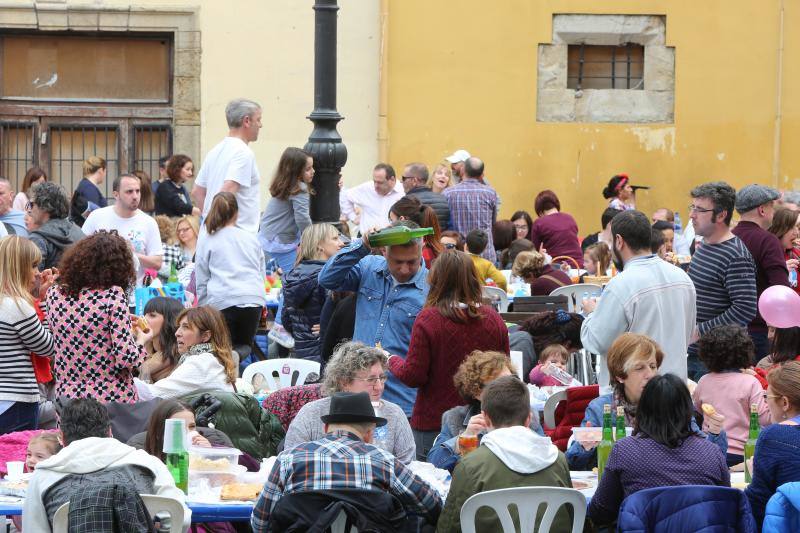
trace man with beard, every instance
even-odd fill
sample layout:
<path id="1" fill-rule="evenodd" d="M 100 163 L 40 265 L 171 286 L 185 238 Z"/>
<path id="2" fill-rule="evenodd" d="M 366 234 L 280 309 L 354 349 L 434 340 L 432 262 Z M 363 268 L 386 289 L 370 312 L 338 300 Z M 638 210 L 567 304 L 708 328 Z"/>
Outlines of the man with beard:
<path id="1" fill-rule="evenodd" d="M 141 197 L 140 180 L 135 175 L 123 174 L 115 179 L 113 183 L 113 195 L 115 199 L 115 205 L 94 210 L 88 217 L 82 228 L 83 232 L 88 236 L 103 230 L 110 231 L 114 230 L 131 244 L 135 262 L 139 265 L 137 273 L 137 286 L 141 286 L 145 269 L 159 270 L 162 264 L 163 250 L 158 226 L 154 219 L 140 210 L 139 205 Z"/>
<path id="2" fill-rule="evenodd" d="M 621 333 L 630 332 L 647 335 L 658 343 L 665 355 L 659 370 L 660 374 L 672 373 L 685 380 L 687 376 L 686 352 L 695 330 L 696 302 L 695 288 L 688 276 L 683 270 L 664 261 L 651 252 L 651 228 L 648 218 L 640 211 L 625 211 L 615 216 L 611 222 L 612 258 L 620 273 L 607 284 L 599 303 L 588 301 L 584 303 L 584 311 L 589 314 L 581 326 L 582 347 L 600 356 L 598 381 L 601 386 L 608 385 L 609 379 L 605 356 L 612 343 Z"/>

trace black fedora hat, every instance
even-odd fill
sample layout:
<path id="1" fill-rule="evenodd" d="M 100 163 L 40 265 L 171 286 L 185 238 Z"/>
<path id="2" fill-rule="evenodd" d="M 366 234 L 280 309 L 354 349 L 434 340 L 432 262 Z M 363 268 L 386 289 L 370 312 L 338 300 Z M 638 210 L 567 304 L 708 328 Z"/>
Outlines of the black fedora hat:
<path id="1" fill-rule="evenodd" d="M 331 398 L 329 414 L 321 416 L 321 421 L 326 424 L 339 423 L 374 423 L 378 426 L 382 426 L 386 424 L 387 420 L 381 417 L 376 417 L 369 395 L 365 392 L 356 393 L 344 392 L 333 393 Z"/>

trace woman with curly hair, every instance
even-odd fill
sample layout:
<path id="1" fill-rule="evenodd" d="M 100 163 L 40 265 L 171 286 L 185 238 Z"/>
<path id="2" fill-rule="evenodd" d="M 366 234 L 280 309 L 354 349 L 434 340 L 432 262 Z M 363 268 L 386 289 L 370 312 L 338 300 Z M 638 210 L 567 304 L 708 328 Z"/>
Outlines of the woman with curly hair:
<path id="1" fill-rule="evenodd" d="M 466 404 L 451 408 L 442 414 L 440 431 L 427 457 L 427 461 L 437 467 L 452 471 L 461 456 L 457 446 L 457 437 L 462 434 L 476 435 L 480 438 L 487 432 L 488 427 L 481 410 L 481 402 L 486 385 L 500 377 L 514 375 L 516 371 L 508 356 L 500 352 L 475 350 L 459 366 L 453 378 L 453 382 L 458 393 Z M 537 413 L 533 411 L 529 429 L 544 437 Z"/>
<path id="2" fill-rule="evenodd" d="M 564 272 L 558 269 L 554 269 L 551 265 L 545 263 L 545 258 L 542 253 L 535 251 L 528 251 L 517 254 L 512 267 L 512 273 L 517 276 L 523 279 L 523 281 L 530 284 L 531 296 L 546 296 L 553 292 L 555 289 L 572 284 L 571 278 Z"/>
<path id="3" fill-rule="evenodd" d="M 728 446 L 727 459 L 728 467 L 743 462 L 744 445 L 748 437 L 750 408 L 752 404 L 757 405 L 761 426 L 769 425 L 771 419 L 767 403 L 764 397 L 764 390 L 759 380 L 748 372 L 741 371 L 750 366 L 754 353 L 754 345 L 745 328 L 737 325 L 722 325 L 710 330 L 698 340 L 698 356 L 710 372 L 700 378 L 693 394 L 693 400 L 698 413 L 702 404 L 712 404 L 717 412 L 725 416 L 724 428 L 728 436 Z"/>
<path id="4" fill-rule="evenodd" d="M 145 356 L 144 345 L 152 339 L 152 332 L 134 331 L 130 319 L 127 292 L 136 284 L 132 251 L 128 242 L 116 233 L 102 230 L 79 241 L 65 252 L 60 263 L 61 272 L 57 282 L 47 293 L 47 319 L 55 338 L 55 359 L 56 395 L 71 398 L 91 397 L 103 403 L 111 402 L 136 403 L 138 396 L 133 381 L 133 373 L 141 364 Z"/>
<path id="5" fill-rule="evenodd" d="M 167 179 L 155 191 L 155 214 L 171 217 L 179 217 L 185 215 L 192 215 L 199 216 L 200 208 L 194 207 L 184 184 L 193 177 L 194 166 L 191 158 L 182 154 L 174 154 L 167 163 Z"/>
<path id="6" fill-rule="evenodd" d="M 34 299 L 31 292 L 40 276 L 37 268 L 42 256 L 37 246 L 27 239 L 17 236 L 8 236 L 0 240 L 0 344 L 2 351 L 0 362 L 0 406 L 7 407 L 0 415 L 0 434 L 23 430 L 37 429 L 39 408 L 39 392 L 31 358 L 31 352 L 47 356 L 53 352 L 53 339 L 50 332 L 41 323 L 36 313 Z"/>
<path id="7" fill-rule="evenodd" d="M 173 399 L 199 391 L 212 391 L 235 392 L 234 386 L 238 373 L 233 357 L 229 334 L 222 313 L 209 306 L 202 306 L 196 308 L 184 309 L 177 318 L 178 329 L 175 334 L 180 355 L 177 365 L 169 376 L 153 384 L 148 384 L 136 378 L 135 385 L 144 400 L 155 397 Z"/>
<path id="8" fill-rule="evenodd" d="M 329 414 L 332 395 L 337 392 L 368 393 L 378 416 L 386 418 L 388 424 L 375 430 L 372 444 L 386 450 L 406 465 L 415 459 L 415 448 L 411 428 L 403 410 L 397 405 L 382 399 L 386 378 L 386 355 L 382 350 L 356 342 L 348 342 L 338 345 L 323 372 L 322 398 L 305 404 L 291 422 L 287 431 L 284 445 L 285 449 L 289 449 L 301 443 L 315 440 L 325 436 L 324 426 L 319 416 Z"/>

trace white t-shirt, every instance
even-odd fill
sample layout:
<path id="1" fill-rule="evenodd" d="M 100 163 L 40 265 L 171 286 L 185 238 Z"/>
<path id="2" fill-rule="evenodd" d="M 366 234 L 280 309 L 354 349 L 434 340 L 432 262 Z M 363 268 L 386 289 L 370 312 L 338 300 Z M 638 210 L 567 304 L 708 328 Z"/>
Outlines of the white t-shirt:
<path id="1" fill-rule="evenodd" d="M 132 245 L 134 252 L 149 256 L 158 255 L 163 255 L 163 251 L 158 226 L 154 219 L 138 209 L 131 218 L 123 218 L 116 214 L 112 205 L 91 212 L 81 229 L 87 235 L 91 235 L 101 230 L 116 230 L 120 236 L 127 240 Z M 141 286 L 145 268 L 140 264 L 137 269 L 137 286 Z"/>
<path id="2" fill-rule="evenodd" d="M 260 177 L 256 162 L 254 153 L 245 142 L 238 138 L 232 137 L 226 137 L 207 154 L 196 180 L 196 184 L 206 188 L 207 190 L 202 212 L 203 217 L 207 216 L 214 197 L 221 189 L 225 180 L 233 181 L 239 184 L 240 188 L 236 195 L 239 210 L 237 226 L 254 234 L 258 233 L 260 208 L 259 203 L 259 185 Z"/>

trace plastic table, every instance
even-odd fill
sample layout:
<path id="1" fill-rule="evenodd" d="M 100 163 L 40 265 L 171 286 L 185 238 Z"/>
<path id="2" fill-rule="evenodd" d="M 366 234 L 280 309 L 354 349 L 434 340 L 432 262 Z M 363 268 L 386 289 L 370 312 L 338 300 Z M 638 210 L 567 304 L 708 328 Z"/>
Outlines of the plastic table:
<path id="1" fill-rule="evenodd" d="M 219 504 L 187 502 L 187 506 L 192 510 L 192 523 L 213 522 L 238 522 L 249 521 L 255 504 L 251 503 Z M 0 501 L 0 516 L 13 516 L 22 514 L 23 499 L 13 501 L 10 499 Z"/>

